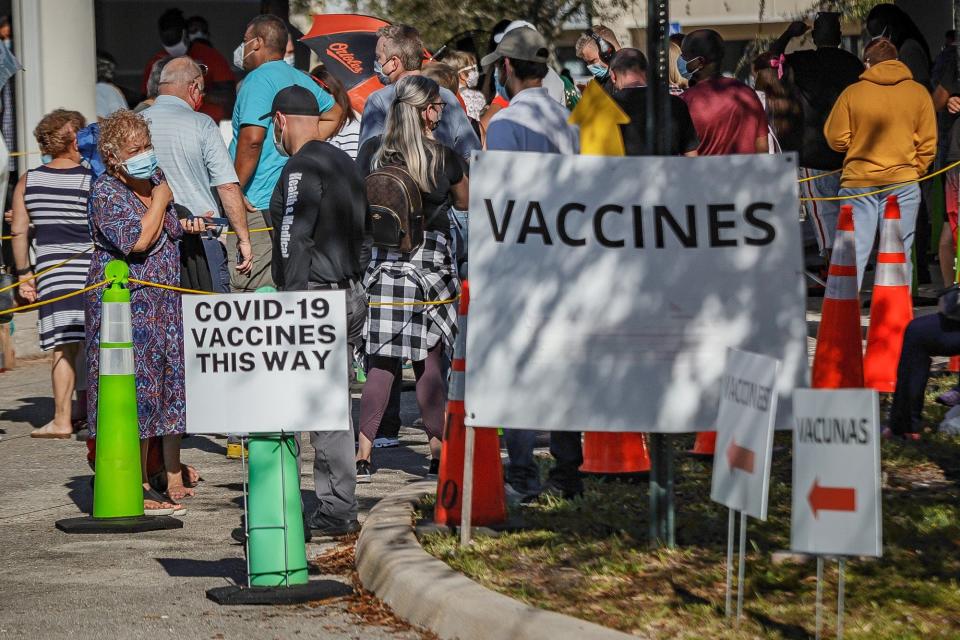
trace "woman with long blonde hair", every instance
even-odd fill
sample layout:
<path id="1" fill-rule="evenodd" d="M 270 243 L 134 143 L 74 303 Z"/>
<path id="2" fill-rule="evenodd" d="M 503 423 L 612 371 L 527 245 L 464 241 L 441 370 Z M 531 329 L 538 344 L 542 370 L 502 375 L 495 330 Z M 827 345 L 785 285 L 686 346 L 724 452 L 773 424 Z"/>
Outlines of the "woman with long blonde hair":
<path id="1" fill-rule="evenodd" d="M 419 187 L 423 204 L 424 244 L 411 254 L 375 246 L 364 280 L 370 305 L 366 330 L 369 370 L 361 401 L 359 446 L 357 456 L 357 482 L 371 482 L 373 469 L 370 463 L 374 439 L 390 397 L 390 391 L 404 359 L 412 360 L 417 380 L 416 395 L 432 452 L 430 474 L 438 469 L 446 396 L 442 360 L 444 350 L 451 354 L 457 329 L 455 300 L 461 291 L 452 256 L 448 212 L 451 205 L 459 209 L 467 209 L 468 182 L 463 161 L 454 151 L 437 142 L 432 135 L 443 116 L 444 105 L 436 82 L 419 75 L 409 75 L 396 84 L 396 97 L 388 112 L 384 134 L 367 141 L 360 149 L 358 164 L 364 176 L 384 166 L 402 167 Z"/>

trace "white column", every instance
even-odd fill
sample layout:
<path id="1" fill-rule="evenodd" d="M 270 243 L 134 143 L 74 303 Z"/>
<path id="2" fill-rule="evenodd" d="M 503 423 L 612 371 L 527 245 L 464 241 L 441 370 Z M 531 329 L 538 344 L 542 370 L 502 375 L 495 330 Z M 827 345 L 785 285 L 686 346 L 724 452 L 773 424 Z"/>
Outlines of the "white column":
<path id="1" fill-rule="evenodd" d="M 13 0 L 13 21 L 15 53 L 25 69 L 16 75 L 18 151 L 39 151 L 32 132 L 42 116 L 59 107 L 80 111 L 90 123 L 96 119 L 95 93 L 96 74 L 95 57 L 96 39 L 93 0 Z M 40 154 L 33 153 L 19 158 L 19 168 L 21 172 L 40 164 Z"/>

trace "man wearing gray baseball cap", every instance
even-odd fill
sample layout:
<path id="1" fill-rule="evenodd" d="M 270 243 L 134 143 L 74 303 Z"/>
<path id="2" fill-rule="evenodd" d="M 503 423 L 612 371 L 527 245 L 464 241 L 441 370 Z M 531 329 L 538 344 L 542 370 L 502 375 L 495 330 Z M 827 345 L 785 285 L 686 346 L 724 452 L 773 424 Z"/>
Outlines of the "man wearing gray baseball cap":
<path id="1" fill-rule="evenodd" d="M 547 153 L 577 154 L 579 150 L 579 135 L 577 129 L 567 123 L 569 111 L 551 97 L 541 83 L 547 74 L 548 49 L 544 38 L 533 28 L 521 27 L 507 31 L 493 52 L 483 58 L 482 65 L 487 68 L 494 64 L 494 80 L 498 93 L 509 101 L 509 105 L 494 115 L 487 130 L 486 145 L 490 151 L 525 151 Z M 584 489 L 578 467 L 582 464 L 581 434 L 577 432 L 550 432 L 550 450 L 557 463 L 550 471 L 546 486 L 541 485 L 538 467 L 533 457 L 536 432 L 531 430 L 507 429 L 504 435 L 510 461 L 506 468 L 507 494 L 510 501 L 531 502 L 542 493 L 552 493 L 568 498 L 580 495 Z"/>
<path id="2" fill-rule="evenodd" d="M 549 54 L 546 42 L 541 34 L 532 28 L 521 27 L 507 31 L 495 50 L 483 58 L 481 63 L 484 68 L 494 67 L 494 80 L 497 93 L 510 102 L 509 106 L 498 112 L 491 120 L 488 128 L 486 142 L 488 149 L 573 154 L 579 152 L 579 137 L 576 129 L 567 123 L 568 110 L 551 98 L 541 84 L 548 71 L 547 61 Z"/>

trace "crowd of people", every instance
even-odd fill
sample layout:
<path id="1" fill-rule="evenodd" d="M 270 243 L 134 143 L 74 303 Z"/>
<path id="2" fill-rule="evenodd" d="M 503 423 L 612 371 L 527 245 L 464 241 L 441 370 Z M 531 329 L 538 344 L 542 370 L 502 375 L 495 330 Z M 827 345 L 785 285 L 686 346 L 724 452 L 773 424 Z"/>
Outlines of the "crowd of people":
<path id="1" fill-rule="evenodd" d="M 468 264 L 466 221 L 471 153 L 479 149 L 578 154 L 579 131 L 567 121 L 583 87 L 552 68 L 549 43 L 528 21 L 501 21 L 493 30 L 487 55 L 447 49 L 437 60 L 428 57 L 416 27 L 394 24 L 380 29 L 371 68 L 384 87 L 368 96 L 361 113 L 335 75 L 321 65 L 308 72 L 295 68 L 289 27 L 280 18 L 261 14 L 249 22 L 230 64 L 211 46 L 208 22 L 170 9 L 158 22 L 162 50 L 144 68 L 141 103 L 131 111 L 110 90 L 112 65 L 105 55 L 98 65 L 98 123 L 89 127 L 79 113 L 60 109 L 45 116 L 34 132 L 45 162 L 20 178 L 13 193 L 13 245 L 23 301 L 43 300 L 102 281 L 107 261 L 126 259 L 134 279 L 219 292 L 251 292 L 270 285 L 286 291 L 344 290 L 347 298 L 348 341 L 367 369 L 357 430 L 312 433 L 317 510 L 306 519 L 312 531 L 334 536 L 357 530 L 355 484 L 375 480 L 375 449 L 398 444 L 401 373 L 409 362 L 416 376 L 416 397 L 430 449 L 429 474 L 437 473 L 443 431 L 447 373 L 457 330 L 455 302 Z M 951 124 L 960 109 L 956 48 L 932 61 L 925 41 L 907 15 L 892 5 L 878 5 L 865 23 L 871 36 L 860 57 L 843 49 L 840 15 L 820 12 L 811 27 L 815 48 L 786 53 L 791 40 L 805 35 L 808 25 L 797 22 L 752 62 L 751 86 L 724 73 L 725 42 L 715 30 L 701 29 L 671 39 L 669 153 L 684 156 L 798 152 L 804 195 L 816 198 L 847 196 L 854 207 L 858 282 L 863 282 L 886 195 L 899 197 L 904 245 L 909 249 L 929 198 L 917 183 L 933 165 L 938 148 L 937 109 L 945 143 L 938 164 L 960 159 L 960 129 Z M 183 326 L 179 292 L 133 285 L 131 296 L 145 507 L 150 514 L 181 513 L 200 476 L 180 459 L 180 440 L 185 430 Z M 64 439 L 85 419 L 95 444 L 99 358 L 100 292 L 40 307 L 41 346 L 53 351 L 54 418 L 32 436 Z M 630 118 L 620 130 L 628 156 L 648 153 L 646 121 L 647 58 L 638 48 L 623 47 L 609 27 L 597 24 L 583 33 L 574 48 L 592 76 Z M 556 463 L 544 484 L 534 457 L 535 432 L 508 430 L 507 494 L 522 503 L 550 493 L 572 498 L 582 492 L 580 433 L 552 433 L 550 448 Z M 828 260 L 840 204 L 813 199 L 806 208 L 822 255 Z M 941 268 L 952 283 L 960 168 L 947 178 L 950 224 L 941 241 Z M 408 225 L 399 241 L 372 213 L 388 208 Z M 891 426 L 896 433 L 917 432 L 916 420 L 900 410 Z M 226 147 L 215 121 L 232 117 L 232 142 Z M 916 382 L 901 392 L 898 407 L 915 406 Z M 44 268 L 86 250 L 82 257 L 46 275 Z M 236 250 L 225 242 L 227 228 L 235 235 Z"/>

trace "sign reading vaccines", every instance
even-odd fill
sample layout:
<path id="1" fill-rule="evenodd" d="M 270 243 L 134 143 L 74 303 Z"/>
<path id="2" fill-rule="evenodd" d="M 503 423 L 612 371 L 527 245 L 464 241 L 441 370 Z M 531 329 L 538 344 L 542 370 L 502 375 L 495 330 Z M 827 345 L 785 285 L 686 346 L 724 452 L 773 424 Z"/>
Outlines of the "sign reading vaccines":
<path id="1" fill-rule="evenodd" d="M 878 394 L 875 390 L 859 389 L 825 390 L 799 389 L 794 393 L 793 483 L 791 547 L 794 551 L 814 554 L 880 556 L 882 552 L 880 443 Z"/>
<path id="2" fill-rule="evenodd" d="M 339 430 L 349 428 L 350 400 L 348 386 L 345 295 L 342 291 L 288 292 L 266 294 L 224 294 L 205 296 L 182 296 L 183 305 L 186 376 L 187 433 L 250 433 Z"/>
<path id="3" fill-rule="evenodd" d="M 725 371 L 720 381 L 720 399 L 717 423 L 717 436 L 711 490 L 711 499 L 728 507 L 766 521 L 774 425 L 778 397 L 775 388 L 779 364 L 777 360 L 757 354 L 731 349 L 728 353 Z"/>
<path id="4" fill-rule="evenodd" d="M 790 391 L 807 380 L 807 336 L 795 154 L 689 158 L 569 156 L 554 154 L 480 152 L 471 165 L 470 212 L 470 331 L 467 336 L 466 417 L 467 425 L 558 430 L 673 432 L 712 430 L 716 421 L 724 362 L 730 347 L 764 354 L 783 362 L 777 382 L 777 428 L 790 428 Z"/>

